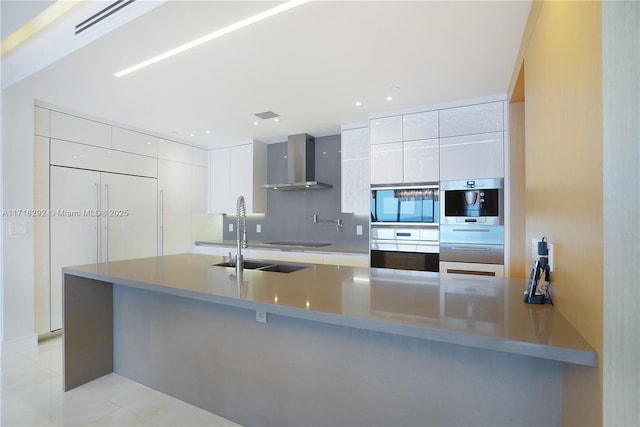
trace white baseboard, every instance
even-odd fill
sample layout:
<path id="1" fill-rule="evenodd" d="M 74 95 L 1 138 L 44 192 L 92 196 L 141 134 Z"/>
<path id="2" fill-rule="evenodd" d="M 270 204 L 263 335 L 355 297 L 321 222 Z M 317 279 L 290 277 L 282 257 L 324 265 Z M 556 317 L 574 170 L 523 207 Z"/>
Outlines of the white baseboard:
<path id="1" fill-rule="evenodd" d="M 34 333 L 29 335 L 11 340 L 3 341 L 1 346 L 0 355 L 3 356 L 7 356 L 23 352 L 37 349 L 38 341 L 38 335 Z"/>

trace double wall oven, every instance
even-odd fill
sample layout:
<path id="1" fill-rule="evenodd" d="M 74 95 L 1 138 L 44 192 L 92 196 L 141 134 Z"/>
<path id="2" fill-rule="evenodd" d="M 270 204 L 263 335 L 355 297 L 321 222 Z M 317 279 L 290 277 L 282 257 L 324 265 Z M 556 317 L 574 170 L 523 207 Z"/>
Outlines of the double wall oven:
<path id="1" fill-rule="evenodd" d="M 439 237 L 440 197 L 438 183 L 427 183 L 429 184 L 373 186 L 371 190 L 371 267 L 426 271 L 439 271 Z"/>
<path id="2" fill-rule="evenodd" d="M 440 250 L 440 272 L 500 276 L 504 275 L 504 211 L 503 178 L 491 179 L 447 181 L 440 182 L 441 202 Z"/>

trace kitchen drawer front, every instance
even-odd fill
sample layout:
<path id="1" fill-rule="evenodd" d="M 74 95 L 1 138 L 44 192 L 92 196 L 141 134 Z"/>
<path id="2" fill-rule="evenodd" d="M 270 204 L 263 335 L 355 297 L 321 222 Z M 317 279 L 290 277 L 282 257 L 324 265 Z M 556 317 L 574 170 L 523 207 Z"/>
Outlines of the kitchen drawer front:
<path id="1" fill-rule="evenodd" d="M 459 262 L 494 264 L 504 264 L 504 245 L 490 245 L 451 243 L 440 243 L 440 261 Z"/>
<path id="2" fill-rule="evenodd" d="M 444 275 L 449 274 L 461 274 L 485 276 L 502 277 L 504 276 L 504 266 L 496 264 L 465 263 L 465 262 L 440 262 L 439 269 L 440 274 Z M 443 282 L 445 281 L 444 278 L 447 276 L 443 276 Z"/>
<path id="3" fill-rule="evenodd" d="M 501 245 L 504 243 L 504 226 L 491 226 L 453 225 L 440 225 L 440 242 L 449 243 L 459 243 L 461 242 L 474 244 Z"/>

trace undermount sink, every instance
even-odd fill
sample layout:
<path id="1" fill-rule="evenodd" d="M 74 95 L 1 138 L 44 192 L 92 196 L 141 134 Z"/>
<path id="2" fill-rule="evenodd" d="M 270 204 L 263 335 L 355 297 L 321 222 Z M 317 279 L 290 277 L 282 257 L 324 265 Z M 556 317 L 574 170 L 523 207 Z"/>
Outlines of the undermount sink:
<path id="1" fill-rule="evenodd" d="M 308 265 L 277 264 L 272 262 L 264 261 L 243 261 L 243 268 L 247 270 L 255 270 L 272 272 L 287 273 L 291 273 L 308 267 Z M 228 267 L 235 268 L 235 262 L 231 262 L 227 261 L 221 263 L 213 264 L 213 266 Z"/>

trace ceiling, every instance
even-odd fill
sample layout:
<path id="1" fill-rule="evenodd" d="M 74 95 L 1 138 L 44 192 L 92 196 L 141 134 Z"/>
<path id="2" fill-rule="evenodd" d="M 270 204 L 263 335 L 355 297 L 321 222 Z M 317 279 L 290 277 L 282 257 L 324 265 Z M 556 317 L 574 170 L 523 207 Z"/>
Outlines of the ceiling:
<path id="1" fill-rule="evenodd" d="M 268 1 L 183 1 L 166 2 L 57 61 L 17 84 L 37 88 L 36 97 L 45 102 L 174 138 L 212 146 L 233 145 L 253 138 L 269 143 L 285 141 L 288 134 L 307 132 L 317 137 L 339 133 L 341 125 L 365 122 L 370 114 L 502 93 L 507 91 L 531 3 L 527 1 L 314 1 L 226 35 L 119 79 L 114 73 L 155 55 L 279 4 Z M 280 122 L 258 119 L 252 115 L 270 110 L 280 115 Z"/>

